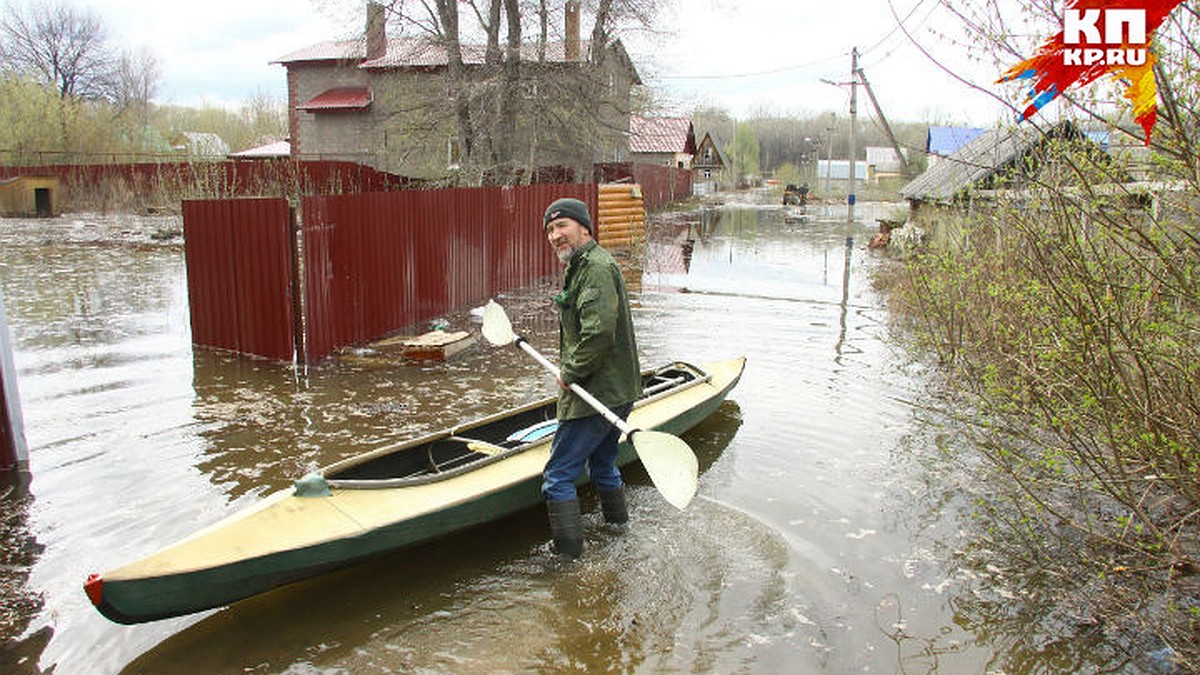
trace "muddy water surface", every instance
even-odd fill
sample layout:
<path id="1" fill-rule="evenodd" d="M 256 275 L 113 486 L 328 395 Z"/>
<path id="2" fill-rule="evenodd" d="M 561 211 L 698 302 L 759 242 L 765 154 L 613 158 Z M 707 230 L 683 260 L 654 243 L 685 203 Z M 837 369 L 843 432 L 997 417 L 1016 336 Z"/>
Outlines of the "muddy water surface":
<path id="1" fill-rule="evenodd" d="M 535 509 L 478 529 L 208 613 L 131 627 L 112 624 L 92 609 L 80 586 L 87 575 L 144 555 L 282 486 L 318 465 L 548 394 L 554 384 L 518 352 L 476 346 L 444 365 L 406 366 L 351 354 L 303 369 L 191 348 L 183 251 L 174 218 L 67 216 L 52 221 L 0 221 L 0 278 L 13 339 L 33 475 L 24 518 L 39 551 L 27 570 L 25 596 L 39 600 L 10 659 L 16 672 L 98 673 L 669 672 L 982 672 L 992 648 L 956 623 L 955 596 L 966 582 L 943 571 L 956 542 L 954 491 L 938 471 L 928 431 L 912 414 L 926 376 L 888 345 L 883 304 L 867 279 L 872 267 L 887 262 L 864 249 L 875 222 L 895 207 L 860 206 L 861 221 L 847 228 L 841 208 L 800 215 L 748 202 L 693 213 L 650 245 L 644 270 L 629 273 L 643 364 L 748 357 L 745 377 L 719 412 L 684 437 L 702 459 L 699 497 L 684 513 L 665 504 L 639 469 L 627 470 L 633 525 L 622 535 L 603 527 L 594 502 L 587 503 L 587 552 L 579 563 L 565 566 L 547 555 L 545 513 Z M 551 356 L 556 336 L 549 281 L 502 296 L 520 331 Z M 478 329 L 466 308 L 445 317 L 452 329 Z M 846 265 L 846 234 L 854 239 Z"/>

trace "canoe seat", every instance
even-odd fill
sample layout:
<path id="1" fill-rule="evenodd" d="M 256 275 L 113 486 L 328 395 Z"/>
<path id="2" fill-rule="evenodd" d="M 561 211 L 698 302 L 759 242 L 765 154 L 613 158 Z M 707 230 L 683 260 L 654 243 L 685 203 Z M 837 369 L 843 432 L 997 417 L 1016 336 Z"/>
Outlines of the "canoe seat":
<path id="1" fill-rule="evenodd" d="M 643 389 L 643 397 L 647 397 L 678 385 L 686 381 L 685 377 L 680 376 L 672 378 L 662 377 L 655 377 L 650 380 Z"/>
<path id="2" fill-rule="evenodd" d="M 461 442 L 465 444 L 467 449 L 473 453 L 477 453 L 490 456 L 500 454 L 509 449 L 509 448 L 486 441 L 458 436 L 450 436 L 449 440 Z"/>

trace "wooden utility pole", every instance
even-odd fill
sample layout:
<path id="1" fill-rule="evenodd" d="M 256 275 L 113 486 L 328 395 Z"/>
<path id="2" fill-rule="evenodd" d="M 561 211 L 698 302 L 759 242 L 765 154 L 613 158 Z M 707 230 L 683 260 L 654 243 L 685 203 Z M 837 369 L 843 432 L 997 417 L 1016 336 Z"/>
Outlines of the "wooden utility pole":
<path id="1" fill-rule="evenodd" d="M 903 176 L 907 177 L 911 175 L 910 167 L 906 158 L 873 92 L 863 70 L 860 68 L 856 71 L 866 90 L 872 104 L 880 121 L 885 134 L 892 146 L 900 164 Z"/>

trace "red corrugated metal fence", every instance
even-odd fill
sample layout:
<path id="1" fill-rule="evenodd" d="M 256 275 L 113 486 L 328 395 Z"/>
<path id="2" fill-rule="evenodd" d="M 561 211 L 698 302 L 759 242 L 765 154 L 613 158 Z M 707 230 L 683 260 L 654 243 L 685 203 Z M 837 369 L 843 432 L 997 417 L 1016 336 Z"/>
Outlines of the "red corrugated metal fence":
<path id="1" fill-rule="evenodd" d="M 348 345 L 365 342 L 554 273 L 558 265 L 539 225 L 545 206 L 560 196 L 582 198 L 595 210 L 598 189 L 593 183 L 389 192 L 305 197 L 300 204 L 304 330 L 301 358 L 312 362 Z M 291 306 L 289 273 L 271 273 L 293 254 L 293 244 L 268 223 L 288 223 L 286 204 L 281 200 L 215 200 L 185 203 L 184 215 L 194 342 L 199 345 L 230 349 L 288 361 L 282 344 L 293 340 L 296 317 L 278 315 L 278 309 Z M 261 258 L 277 262 L 248 271 L 244 263 Z M 261 202 L 257 214 L 245 202 Z"/>
<path id="2" fill-rule="evenodd" d="M 646 208 L 651 209 L 690 197 L 692 192 L 692 175 L 690 170 L 674 167 L 626 162 L 624 163 L 604 163 L 595 165 L 595 182 L 600 183 L 623 182 L 640 184 Z"/>
<path id="3" fill-rule="evenodd" d="M 193 343 L 281 360 L 292 360 L 295 350 L 294 272 L 290 212 L 286 201 L 278 198 L 183 201 L 185 249 Z"/>
<path id="4" fill-rule="evenodd" d="M 341 347 L 370 340 L 554 273 L 557 263 L 539 225 L 544 206 L 559 196 L 574 196 L 596 205 L 596 186 L 576 184 L 486 188 L 469 188 L 304 198 L 301 217 L 304 249 L 307 360 L 316 360 Z"/>
<path id="5" fill-rule="evenodd" d="M 419 185 L 423 182 L 378 171 L 363 165 L 342 161 L 315 161 L 282 158 L 266 160 L 120 163 L 102 164 L 56 164 L 29 166 L 0 166 L 0 179 L 23 175 L 51 175 L 59 177 L 68 191 L 87 191 L 110 185 L 122 185 L 133 193 L 235 196 L 348 193 L 396 189 Z"/>

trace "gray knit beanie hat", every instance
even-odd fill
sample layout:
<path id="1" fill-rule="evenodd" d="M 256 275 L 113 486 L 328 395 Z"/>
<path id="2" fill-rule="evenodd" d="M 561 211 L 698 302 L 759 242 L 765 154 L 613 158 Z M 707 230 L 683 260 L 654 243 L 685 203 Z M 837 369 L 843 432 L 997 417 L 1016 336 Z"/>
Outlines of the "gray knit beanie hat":
<path id="1" fill-rule="evenodd" d="M 560 198 L 549 205 L 545 212 L 543 222 L 543 228 L 554 220 L 560 218 L 571 218 L 592 232 L 592 223 L 588 207 L 585 202 L 572 198 Z"/>

